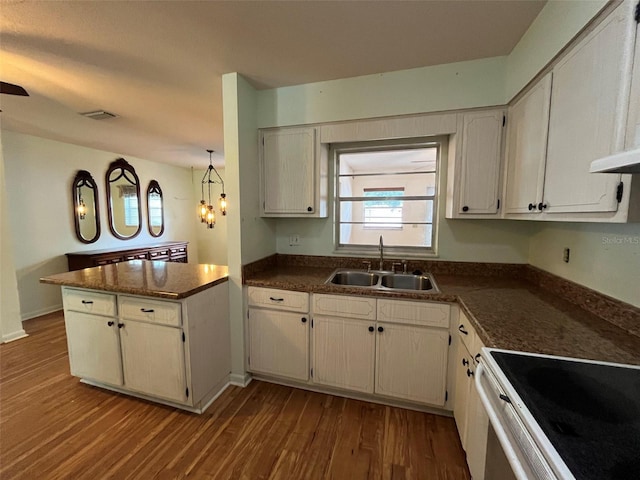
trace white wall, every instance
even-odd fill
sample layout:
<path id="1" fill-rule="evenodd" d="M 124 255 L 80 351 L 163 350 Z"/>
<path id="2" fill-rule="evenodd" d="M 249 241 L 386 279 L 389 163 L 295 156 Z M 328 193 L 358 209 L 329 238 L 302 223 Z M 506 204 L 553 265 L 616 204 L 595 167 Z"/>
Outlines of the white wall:
<path id="1" fill-rule="evenodd" d="M 640 224 L 613 225 L 605 224 L 585 224 L 573 223 L 553 224 L 547 223 L 539 226 L 539 231 L 532 236 L 529 260 L 530 264 L 557 275 L 601 292 L 636 306 L 640 307 Z M 562 259 L 565 247 L 570 248 L 570 262 L 565 264 Z"/>
<path id="2" fill-rule="evenodd" d="M 228 265 L 227 246 L 227 232 L 228 216 L 224 216 L 219 212 L 218 203 L 221 191 L 221 185 L 215 184 L 211 186 L 211 192 L 213 205 L 216 209 L 216 223 L 213 229 L 206 228 L 206 225 L 197 222 L 196 233 L 197 245 L 192 246 L 193 249 L 197 248 L 197 252 L 199 263 L 207 264 Z M 202 180 L 207 170 L 192 170 L 192 178 L 194 189 L 194 193 L 195 203 L 192 210 L 193 216 L 197 219 L 197 210 L 196 206 L 202 197 Z M 237 209 L 237 199 L 232 199 L 228 196 L 229 204 L 229 208 L 232 213 Z M 224 181 L 226 173 L 224 168 L 216 168 L 216 169 Z M 207 201 L 208 193 L 207 186 L 205 183 L 204 188 L 205 201 Z M 217 177 L 212 172 L 212 179 Z"/>
<path id="3" fill-rule="evenodd" d="M 232 382 L 243 383 L 245 379 L 244 315 L 245 307 L 242 292 L 242 265 L 246 264 L 275 253 L 275 231 L 272 220 L 260 217 L 259 206 L 259 194 L 258 143 L 256 113 L 257 93 L 246 80 L 236 73 L 229 73 L 222 76 L 223 94 L 223 101 L 226 184 L 230 207 L 228 218 L 229 298 L 230 302 Z M 232 212 L 232 203 L 233 198 L 238 199 L 236 211 Z"/>
<path id="4" fill-rule="evenodd" d="M 123 155 L 68 144 L 2 130 L 2 145 L 4 157 L 9 217 L 22 320 L 32 318 L 61 308 L 60 288 L 39 283 L 39 277 L 68 270 L 65 253 L 70 252 L 140 245 L 161 241 L 185 240 L 190 242 L 190 262 L 198 263 L 195 232 L 196 220 L 194 215 L 186 215 L 185 212 L 194 212 L 196 204 L 190 170 L 132 157 L 124 157 L 135 168 L 141 183 L 141 192 L 145 192 L 150 180 L 156 179 L 162 188 L 165 208 L 165 233 L 158 239 L 149 236 L 145 215 L 143 215 L 143 227 L 140 234 L 132 240 L 122 241 L 112 236 L 108 227 L 104 179 L 109 163 Z M 75 236 L 71 187 L 74 176 L 78 169 L 89 170 L 97 184 L 102 231 L 99 241 L 89 245 L 81 243 Z"/>
<path id="5" fill-rule="evenodd" d="M 327 122 L 469 108 L 504 104 L 505 56 L 371 75 L 258 91 L 258 127 L 266 127 Z"/>
<path id="6" fill-rule="evenodd" d="M 21 324 L 19 297 L 13 257 L 13 247 L 10 232 L 5 184 L 4 161 L 2 151 L 2 135 L 0 135 L 0 341 L 4 342 L 26 336 Z"/>
<path id="7" fill-rule="evenodd" d="M 518 43 L 506 59 L 506 71 L 505 102 L 509 101 L 558 54 L 565 45 L 607 4 L 608 0 L 596 0 L 562 1 L 554 0 L 547 3 Z"/>

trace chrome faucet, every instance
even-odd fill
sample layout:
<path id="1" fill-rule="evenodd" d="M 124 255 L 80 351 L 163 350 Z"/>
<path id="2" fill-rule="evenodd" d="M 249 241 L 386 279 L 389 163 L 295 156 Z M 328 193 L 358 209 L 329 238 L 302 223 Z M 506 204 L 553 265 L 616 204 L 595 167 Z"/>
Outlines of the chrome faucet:
<path id="1" fill-rule="evenodd" d="M 383 243 L 383 239 L 382 235 L 380 235 L 379 240 L 379 248 L 380 254 L 379 269 L 380 271 L 384 270 L 384 263 L 383 265 L 384 259 L 383 250 L 384 246 Z"/>

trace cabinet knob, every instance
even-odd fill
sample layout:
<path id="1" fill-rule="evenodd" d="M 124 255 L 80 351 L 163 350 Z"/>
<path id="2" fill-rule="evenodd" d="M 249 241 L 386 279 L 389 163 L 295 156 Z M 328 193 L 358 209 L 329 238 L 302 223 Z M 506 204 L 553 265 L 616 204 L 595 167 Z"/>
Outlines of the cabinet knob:
<path id="1" fill-rule="evenodd" d="M 307 322 L 307 318 L 306 317 L 302 317 L 301 320 L 302 323 L 306 323 Z"/>
<path id="2" fill-rule="evenodd" d="M 375 330 L 373 326 L 369 326 L 368 329 L 369 332 L 374 332 L 374 330 Z"/>
<path id="3" fill-rule="evenodd" d="M 92 304 L 95 302 L 91 301 L 82 300 L 82 304 L 87 305 Z"/>
<path id="4" fill-rule="evenodd" d="M 459 325 L 459 326 L 458 330 L 465 335 L 468 335 L 468 331 L 466 331 L 463 324 Z"/>
<path id="5" fill-rule="evenodd" d="M 141 312 L 146 313 L 153 313 L 154 311 L 154 309 L 150 309 L 140 308 Z"/>
<path id="6" fill-rule="evenodd" d="M 313 210 L 313 209 L 310 205 L 308 208 L 307 206 L 307 211 L 310 212 L 314 211 Z"/>
<path id="7" fill-rule="evenodd" d="M 467 206 L 463 206 L 462 209 L 463 212 L 465 212 L 469 211 L 469 207 Z"/>
<path id="8" fill-rule="evenodd" d="M 528 208 L 529 211 L 531 211 L 535 209 L 536 208 L 535 204 L 531 203 L 529 203 Z"/>
<path id="9" fill-rule="evenodd" d="M 476 354 L 474 358 L 476 359 L 474 360 L 478 363 L 479 362 L 481 358 L 481 354 L 479 353 L 477 354 Z"/>
<path id="10" fill-rule="evenodd" d="M 542 203 L 541 201 L 538 205 L 538 210 L 542 211 L 543 210 L 547 208 L 547 205 Z"/>
<path id="11" fill-rule="evenodd" d="M 108 320 L 107 325 L 111 327 L 112 326 L 113 326 L 115 322 L 113 321 L 109 321 Z"/>
<path id="12" fill-rule="evenodd" d="M 463 366 L 467 366 L 469 365 L 469 361 L 465 358 L 462 359 L 462 364 Z"/>
<path id="13" fill-rule="evenodd" d="M 378 332 L 382 333 L 384 330 L 385 329 L 381 326 L 379 326 L 377 330 L 378 330 Z"/>
<path id="14" fill-rule="evenodd" d="M 117 324 L 119 329 L 124 327 L 126 325 L 123 323 L 119 323 Z"/>
<path id="15" fill-rule="evenodd" d="M 467 376 L 470 377 L 474 375 L 474 372 L 472 370 L 468 369 L 467 370 Z"/>

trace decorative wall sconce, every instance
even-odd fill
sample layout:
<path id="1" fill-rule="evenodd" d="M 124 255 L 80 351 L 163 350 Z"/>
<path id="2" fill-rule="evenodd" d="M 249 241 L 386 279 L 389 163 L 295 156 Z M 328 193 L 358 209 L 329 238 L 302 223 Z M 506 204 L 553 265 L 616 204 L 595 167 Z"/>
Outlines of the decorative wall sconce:
<path id="1" fill-rule="evenodd" d="M 219 209 L 222 215 L 226 215 L 227 202 L 226 201 L 226 195 L 224 191 L 224 182 L 212 163 L 212 156 L 213 150 L 207 150 L 209 154 L 210 164 L 201 181 L 202 191 L 202 195 L 199 207 L 199 217 L 202 223 L 206 223 L 207 228 L 213 229 L 216 221 L 215 211 L 211 199 L 211 184 L 221 184 L 222 190 L 219 201 Z M 208 203 L 205 201 L 204 186 L 207 183 L 208 198 Z M 218 180 L 212 180 L 212 171 L 217 176 Z"/>

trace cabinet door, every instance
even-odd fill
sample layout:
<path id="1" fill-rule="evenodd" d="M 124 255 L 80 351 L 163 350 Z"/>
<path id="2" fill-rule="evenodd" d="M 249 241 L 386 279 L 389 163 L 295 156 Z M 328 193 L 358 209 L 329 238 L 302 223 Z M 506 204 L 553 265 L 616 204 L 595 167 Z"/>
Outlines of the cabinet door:
<path id="1" fill-rule="evenodd" d="M 462 151 L 460 174 L 459 213 L 470 214 L 496 214 L 498 210 L 501 156 L 501 148 L 504 112 L 500 110 L 463 114 Z"/>
<path id="2" fill-rule="evenodd" d="M 374 393 L 374 372 L 375 326 L 373 322 L 343 318 L 323 317 L 314 317 L 313 336 L 313 379 L 314 383 L 369 393 Z"/>
<path id="3" fill-rule="evenodd" d="M 467 403 L 467 421 L 466 442 L 465 449 L 467 458 L 467 462 L 473 480 L 483 480 L 485 475 L 485 471 L 487 440 L 489 425 L 489 421 L 487 413 L 482 403 L 472 377 L 469 377 L 469 383 Z M 474 364 L 474 372 L 478 364 Z"/>
<path id="4" fill-rule="evenodd" d="M 123 385 L 122 366 L 120 354 L 120 344 L 117 329 L 117 319 L 81 313 L 67 310 L 64 315 L 68 346 L 71 374 L 78 377 L 94 380 L 103 383 L 118 386 Z"/>
<path id="5" fill-rule="evenodd" d="M 269 131 L 263 131 L 262 136 L 262 182 L 263 214 L 292 214 L 313 215 L 316 209 L 315 200 L 316 160 L 316 128 L 288 128 Z"/>
<path id="6" fill-rule="evenodd" d="M 549 73 L 524 96 L 509 109 L 509 121 L 507 127 L 507 143 L 506 160 L 507 164 L 505 190 L 505 213 L 535 213 L 541 211 L 536 207 L 542 201 L 549 117 L 549 108 L 551 93 L 551 73 Z"/>
<path id="7" fill-rule="evenodd" d="M 134 391 L 180 403 L 188 403 L 183 334 L 183 329 L 129 320 L 121 322 L 120 334 L 124 374 L 124 383 L 125 387 Z"/>
<path id="8" fill-rule="evenodd" d="M 469 391 L 471 384 L 470 375 L 472 362 L 469 354 L 460 339 L 458 340 L 456 359 L 455 393 L 454 408 L 454 417 L 462 444 L 463 449 L 467 451 L 467 433 L 468 429 L 467 425 L 468 413 Z"/>
<path id="9" fill-rule="evenodd" d="M 249 367 L 251 371 L 301 380 L 308 381 L 309 371 L 309 323 L 307 314 L 294 313 L 271 310 L 249 309 Z"/>
<path id="10" fill-rule="evenodd" d="M 442 406 L 445 402 L 447 357 L 449 330 L 379 323 L 376 330 L 376 370 L 375 393 L 423 403 Z"/>
<path id="11" fill-rule="evenodd" d="M 630 33 L 628 26 L 629 18 L 623 4 L 617 9 L 567 54 L 565 58 L 553 68 L 553 87 L 551 99 L 550 123 L 545 181 L 544 203 L 549 213 L 576 212 L 609 212 L 617 210 L 616 190 L 621 175 L 613 174 L 589 174 L 590 163 L 594 160 L 613 153 L 622 148 L 623 111 L 627 108 L 628 88 L 623 88 L 628 74 L 625 67 L 629 55 L 628 40 Z"/>

